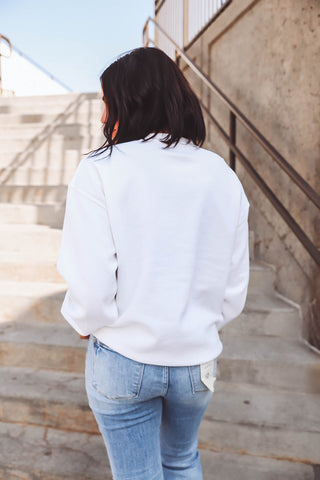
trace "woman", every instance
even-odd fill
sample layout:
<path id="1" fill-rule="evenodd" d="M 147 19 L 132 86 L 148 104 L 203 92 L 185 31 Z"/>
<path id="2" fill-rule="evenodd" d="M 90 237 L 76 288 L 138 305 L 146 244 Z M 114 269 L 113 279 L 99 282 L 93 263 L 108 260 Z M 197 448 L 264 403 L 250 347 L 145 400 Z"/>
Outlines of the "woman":
<path id="1" fill-rule="evenodd" d="M 105 110 L 101 119 L 104 126 L 105 144 L 82 159 L 69 185 L 60 251 L 57 268 L 68 284 L 68 289 L 60 312 L 81 337 L 89 338 L 86 360 L 86 388 L 90 405 L 106 445 L 114 480 L 202 479 L 197 437 L 201 420 L 213 394 L 217 363 L 223 347 L 218 333 L 221 328 L 240 314 L 244 306 L 249 277 L 248 230 L 249 204 L 239 179 L 220 156 L 203 148 L 205 128 L 199 102 L 179 68 L 164 52 L 155 48 L 138 48 L 120 57 L 106 69 L 100 77 Z"/>

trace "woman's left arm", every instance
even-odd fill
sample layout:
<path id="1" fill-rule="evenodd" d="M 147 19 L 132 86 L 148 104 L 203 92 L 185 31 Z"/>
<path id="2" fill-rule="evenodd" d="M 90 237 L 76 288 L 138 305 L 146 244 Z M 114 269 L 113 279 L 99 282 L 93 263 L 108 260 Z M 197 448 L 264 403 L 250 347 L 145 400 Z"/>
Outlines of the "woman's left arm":
<path id="1" fill-rule="evenodd" d="M 62 237 L 57 265 L 57 270 L 67 283 L 68 287 L 61 309 L 62 315 L 78 333 L 80 337 L 86 337 L 98 329 L 115 322 L 118 316 L 118 312 L 115 298 L 117 290 L 116 271 L 118 266 L 118 262 L 104 194 L 98 171 L 93 163 L 84 158 L 79 165 L 77 171 L 68 187 L 65 214 L 62 233 Z"/>

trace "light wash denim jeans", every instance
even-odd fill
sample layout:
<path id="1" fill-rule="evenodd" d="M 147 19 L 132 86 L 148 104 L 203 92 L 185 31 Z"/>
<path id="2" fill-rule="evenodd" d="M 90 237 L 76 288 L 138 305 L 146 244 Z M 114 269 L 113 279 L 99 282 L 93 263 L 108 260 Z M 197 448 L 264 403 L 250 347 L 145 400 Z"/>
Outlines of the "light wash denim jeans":
<path id="1" fill-rule="evenodd" d="M 114 480 L 176 480 L 180 479 L 199 480 L 203 479 L 198 446 L 198 430 L 205 411 L 213 394 L 201 381 L 199 365 L 187 366 L 161 366 L 141 363 L 130 359 L 113 350 L 91 335 L 89 340 L 86 359 L 86 388 L 90 407 L 94 414 L 105 443 Z M 213 376 L 216 374 L 217 360 L 215 358 Z"/>

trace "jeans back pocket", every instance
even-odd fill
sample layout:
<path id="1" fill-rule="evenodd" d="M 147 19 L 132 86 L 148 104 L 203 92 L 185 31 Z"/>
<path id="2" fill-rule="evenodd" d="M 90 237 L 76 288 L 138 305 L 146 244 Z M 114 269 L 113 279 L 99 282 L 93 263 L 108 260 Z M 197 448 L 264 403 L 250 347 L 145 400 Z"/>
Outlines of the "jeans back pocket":
<path id="1" fill-rule="evenodd" d="M 128 358 L 113 350 L 95 339 L 93 343 L 93 355 L 92 384 L 93 388 L 106 398 L 114 400 L 119 399 L 130 399 L 138 397 L 140 391 L 144 369 L 144 364 Z"/>
<path id="2" fill-rule="evenodd" d="M 193 393 L 204 391 L 208 391 L 209 390 L 207 386 L 202 382 L 201 377 L 201 370 L 200 365 L 193 365 L 188 367 L 189 371 L 190 378 L 192 390 Z M 212 373 L 213 377 L 216 377 L 217 363 L 217 358 L 215 358 L 213 364 L 213 369 Z"/>

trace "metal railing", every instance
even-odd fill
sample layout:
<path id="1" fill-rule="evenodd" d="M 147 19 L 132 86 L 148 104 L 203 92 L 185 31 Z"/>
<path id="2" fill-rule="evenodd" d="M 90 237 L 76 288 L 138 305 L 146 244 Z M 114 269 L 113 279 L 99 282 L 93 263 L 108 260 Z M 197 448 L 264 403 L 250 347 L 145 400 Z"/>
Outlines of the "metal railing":
<path id="1" fill-rule="evenodd" d="M 12 177 L 17 170 L 28 162 L 39 148 L 45 144 L 59 129 L 63 123 L 65 123 L 66 119 L 72 115 L 77 113 L 90 94 L 84 93 L 79 93 L 66 107 L 63 112 L 57 114 L 49 123 L 44 126 L 42 130 L 33 137 L 24 148 L 22 152 L 18 152 L 11 161 L 10 163 L 0 169 L 0 184 L 5 185 Z"/>
<path id="2" fill-rule="evenodd" d="M 149 17 L 146 22 L 143 31 L 143 42 L 146 47 L 150 42 L 155 43 L 149 36 L 149 22 L 152 22 L 157 29 L 162 33 L 173 46 L 177 54 L 175 58 L 182 58 L 191 69 L 204 83 L 209 89 L 213 93 L 226 105 L 229 111 L 229 134 L 224 130 L 205 105 L 201 102 L 201 106 L 217 129 L 229 147 L 229 161 L 231 168 L 235 169 L 237 157 L 242 164 L 287 224 L 316 263 L 320 266 L 320 251 L 304 231 L 294 219 L 279 199 L 258 173 L 252 164 L 240 150 L 236 145 L 236 122 L 240 121 L 243 126 L 249 131 L 262 147 L 318 209 L 320 209 L 320 196 L 299 174 L 275 148 L 249 120 L 230 100 L 214 82 L 200 69 L 196 65 L 187 54 L 168 34 L 153 18 Z"/>
<path id="3" fill-rule="evenodd" d="M 160 0 L 156 2 L 155 9 L 156 16 L 159 20 L 159 23 L 167 25 L 167 32 L 175 41 L 180 47 L 186 48 L 189 44 L 194 42 L 225 8 L 233 0 Z M 161 37 L 157 42 L 160 47 L 173 55 L 173 51 L 171 52 L 171 45 L 166 38 Z"/>
<path id="4" fill-rule="evenodd" d="M 6 58 L 9 58 L 12 52 L 12 45 L 9 39 L 5 36 L 1 34 L 0 35 L 0 96 L 1 96 L 3 92 L 2 83 L 2 63 L 1 59 L 2 57 Z M 3 40 L 7 43 L 7 45 L 8 49 L 9 49 L 7 54 L 4 54 L 1 49 L 1 44 Z"/>

